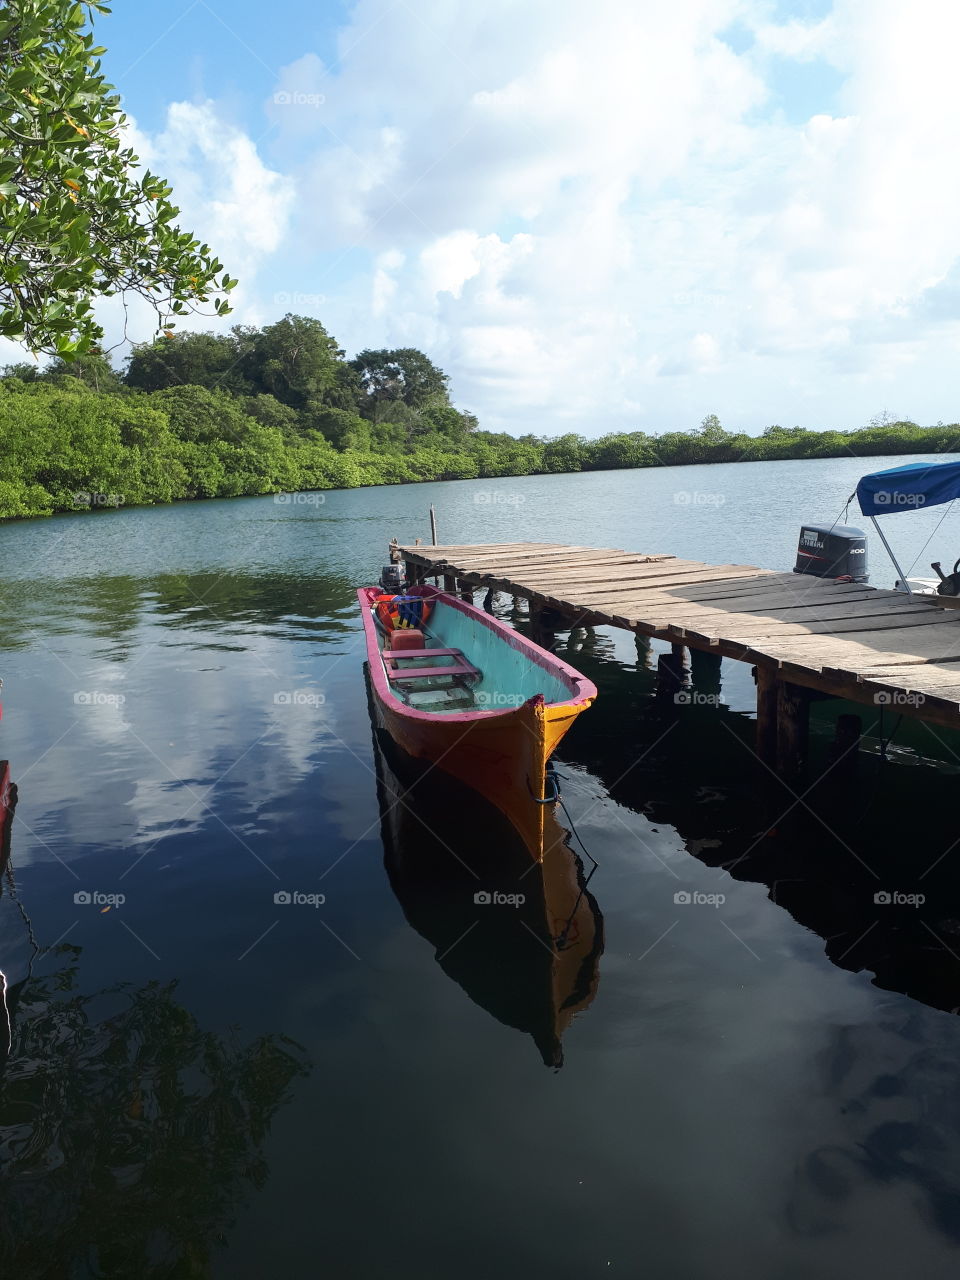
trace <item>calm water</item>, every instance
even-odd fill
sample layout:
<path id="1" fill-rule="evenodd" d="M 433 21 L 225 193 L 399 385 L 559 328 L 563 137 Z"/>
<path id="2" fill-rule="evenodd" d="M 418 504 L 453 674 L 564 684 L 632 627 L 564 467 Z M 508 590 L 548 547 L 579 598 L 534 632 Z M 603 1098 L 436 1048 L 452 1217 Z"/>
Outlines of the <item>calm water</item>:
<path id="1" fill-rule="evenodd" d="M 724 664 L 721 706 L 666 706 L 654 697 L 654 653 L 618 631 L 560 634 L 557 649 L 598 683 L 601 696 L 561 749 L 565 802 L 598 867 L 578 917 L 583 949 L 559 1062 L 537 931 L 550 890 L 532 891 L 525 909 L 475 907 L 452 869 L 423 873 L 433 837 L 388 809 L 393 762 L 374 749 L 353 586 L 377 577 L 389 537 L 428 539 L 427 508 L 436 503 L 441 542 L 555 540 L 791 568 L 801 520 L 834 520 L 864 467 L 854 459 L 469 482 L 328 493 L 322 503 L 251 498 L 3 526 L 3 750 L 21 790 L 0 906 L 0 966 L 6 978 L 13 1043 L 0 1079 L 0 1260 L 4 1276 L 61 1277 L 551 1277 L 953 1277 L 960 1257 L 960 880 L 955 863 L 958 742 L 889 716 L 855 780 L 833 788 L 812 808 L 761 786 L 749 750 L 754 692 L 748 667 Z M 431 833 L 510 875 L 494 815 L 442 787 L 431 799 Z M 919 564 L 960 555 L 956 523 L 939 510 L 890 516 L 887 528 L 906 565 L 934 535 Z M 818 709 L 813 754 L 825 760 L 837 706 Z M 876 906 L 877 891 L 924 895 L 922 906 Z M 871 537 L 873 582 L 893 581 Z M 696 690 L 717 693 L 715 673 L 694 671 Z M 714 904 L 676 902 L 676 893 L 710 895 Z M 325 902 L 275 902 L 293 892 Z"/>

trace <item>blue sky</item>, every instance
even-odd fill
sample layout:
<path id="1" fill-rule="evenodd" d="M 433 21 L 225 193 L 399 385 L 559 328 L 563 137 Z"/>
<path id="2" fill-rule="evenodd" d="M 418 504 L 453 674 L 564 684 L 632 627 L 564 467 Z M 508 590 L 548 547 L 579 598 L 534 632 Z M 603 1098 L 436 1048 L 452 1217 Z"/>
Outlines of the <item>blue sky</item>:
<path id="1" fill-rule="evenodd" d="M 956 220 L 958 119 L 952 56 L 960 18 L 951 0 L 631 0 L 453 0 L 364 0 L 323 4 L 302 0 L 116 0 L 114 14 L 97 21 L 108 73 L 123 95 L 138 153 L 173 183 L 184 224 L 208 240 L 240 283 L 233 322 L 265 324 L 290 310 L 317 315 L 350 353 L 363 346 L 420 345 L 450 373 L 456 400 L 494 430 L 549 432 L 687 428 L 714 411 L 728 427 L 757 431 L 772 423 L 855 427 L 884 409 L 928 422 L 960 418 L 953 379 L 960 339 Z M 108 301 L 101 312 L 111 338 L 119 336 L 119 311 Z M 134 337 L 150 336 L 150 317 L 137 314 Z"/>

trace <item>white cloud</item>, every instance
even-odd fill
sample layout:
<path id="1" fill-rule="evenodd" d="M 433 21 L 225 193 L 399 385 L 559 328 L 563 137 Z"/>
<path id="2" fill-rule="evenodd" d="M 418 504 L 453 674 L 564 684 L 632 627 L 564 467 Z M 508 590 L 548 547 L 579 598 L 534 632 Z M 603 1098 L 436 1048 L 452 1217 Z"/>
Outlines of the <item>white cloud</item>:
<path id="1" fill-rule="evenodd" d="M 209 245 L 231 275 L 240 277 L 240 284 L 231 297 L 232 313 L 229 323 L 259 323 L 275 319 L 274 308 L 264 298 L 258 271 L 284 241 L 296 193 L 294 180 L 267 167 L 250 136 L 220 116 L 213 102 L 196 104 L 180 102 L 169 105 L 164 129 L 156 133 L 144 132 L 132 118 L 128 127 L 129 142 L 144 166 L 163 176 L 173 188 L 172 202 L 181 210 L 176 223 Z M 148 305 L 135 297 L 128 300 L 125 314 L 122 299 L 114 298 L 98 303 L 97 314 L 105 329 L 108 347 L 120 341 L 125 330 L 133 340 L 146 340 L 156 331 L 156 316 Z M 208 316 L 195 314 L 179 319 L 179 328 L 202 329 L 223 327 Z"/>
<path id="2" fill-rule="evenodd" d="M 838 0 L 823 20 L 771 22 L 767 0 L 674 0 L 670 5 L 599 0 L 587 11 L 573 0 L 425 0 L 416 6 L 357 0 L 328 66 L 308 48 L 282 72 L 264 110 L 273 131 L 259 146 L 208 104 L 173 104 L 163 133 L 142 140 L 148 161 L 173 182 L 186 224 L 209 240 L 241 283 L 238 318 L 267 322 L 283 311 L 277 290 L 299 289 L 344 346 L 421 345 L 450 373 L 457 398 L 493 429 L 553 431 L 692 425 L 713 410 L 727 423 L 757 429 L 772 421 L 857 425 L 892 398 L 922 419 L 956 416 L 947 391 L 960 335 L 956 221 L 960 174 L 953 162 L 958 119 L 952 72 L 960 15 L 952 0 Z M 789 123 L 778 97 L 786 67 L 805 74 L 826 68 L 843 86 L 798 123 Z M 738 55 L 724 39 L 733 23 L 754 33 L 754 45 Z"/>

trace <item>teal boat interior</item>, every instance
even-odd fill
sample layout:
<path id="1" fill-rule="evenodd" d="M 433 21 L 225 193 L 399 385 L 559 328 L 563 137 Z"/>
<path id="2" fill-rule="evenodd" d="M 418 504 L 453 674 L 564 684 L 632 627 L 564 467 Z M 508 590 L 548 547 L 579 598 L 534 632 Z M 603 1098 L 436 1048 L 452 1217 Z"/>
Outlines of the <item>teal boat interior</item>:
<path id="1" fill-rule="evenodd" d="M 539 693 L 547 703 L 569 700 L 572 692 L 562 680 L 497 633 L 445 601 L 436 600 L 426 623 L 420 624 L 426 646 L 422 657 L 416 648 L 394 651 L 389 646 L 390 632 L 380 628 L 385 643 L 383 649 L 392 691 L 405 703 L 421 711 L 457 713 L 472 710 L 505 710 L 521 705 Z M 432 674 L 412 679 L 408 673 L 419 669 Z M 400 678 L 389 673 L 400 672 Z"/>

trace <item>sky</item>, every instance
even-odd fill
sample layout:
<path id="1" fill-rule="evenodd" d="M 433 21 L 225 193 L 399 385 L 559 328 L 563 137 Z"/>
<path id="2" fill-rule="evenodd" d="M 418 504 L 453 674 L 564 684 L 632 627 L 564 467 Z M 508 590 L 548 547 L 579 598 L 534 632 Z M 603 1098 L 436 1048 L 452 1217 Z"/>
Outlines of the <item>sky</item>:
<path id="1" fill-rule="evenodd" d="M 770 424 L 855 428 L 884 410 L 926 424 L 960 419 L 954 372 L 960 347 L 960 112 L 955 85 L 960 10 L 953 0 L 498 0 L 114 0 L 112 15 L 96 20 L 107 75 L 122 93 L 137 154 L 171 182 L 184 225 L 209 243 L 239 284 L 229 322 L 193 319 L 191 328 L 268 323 L 291 311 L 318 317 L 350 356 L 363 347 L 419 346 L 450 375 L 453 398 L 487 429 L 545 434 L 688 429 L 715 412 L 727 429 L 758 433 Z M 99 309 L 110 342 L 120 339 L 118 307 L 107 301 Z M 132 336 L 147 340 L 156 326 L 139 312 Z"/>

